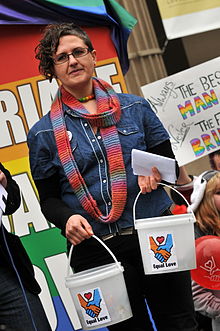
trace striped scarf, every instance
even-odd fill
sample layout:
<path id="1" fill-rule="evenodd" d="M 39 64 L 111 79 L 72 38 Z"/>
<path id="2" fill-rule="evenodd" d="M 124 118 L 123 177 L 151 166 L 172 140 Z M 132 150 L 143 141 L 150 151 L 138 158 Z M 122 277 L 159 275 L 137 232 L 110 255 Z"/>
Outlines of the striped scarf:
<path id="1" fill-rule="evenodd" d="M 57 147 L 60 160 L 66 175 L 82 207 L 95 219 L 105 223 L 109 223 L 117 221 L 123 212 L 127 196 L 127 188 L 126 175 L 121 146 L 117 130 L 116 125 L 120 118 L 121 112 L 119 101 L 117 96 L 112 87 L 106 82 L 100 79 L 93 78 L 93 86 L 98 109 L 96 114 L 91 114 L 85 109 L 81 103 L 62 87 L 58 91 L 57 95 L 52 105 L 50 115 L 54 132 Z M 99 127 L 100 131 L 106 151 L 108 163 L 111 186 L 112 202 L 112 207 L 108 215 L 104 216 L 99 209 L 96 202 L 91 195 L 79 170 L 70 146 L 62 107 L 62 103 L 68 106 L 78 116 L 87 120 L 92 126 Z"/>

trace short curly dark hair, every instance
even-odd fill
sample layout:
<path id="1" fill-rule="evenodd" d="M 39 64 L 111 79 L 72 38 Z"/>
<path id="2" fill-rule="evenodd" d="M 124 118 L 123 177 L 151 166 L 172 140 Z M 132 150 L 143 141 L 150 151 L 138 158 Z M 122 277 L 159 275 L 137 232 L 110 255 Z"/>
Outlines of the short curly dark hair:
<path id="1" fill-rule="evenodd" d="M 52 56 L 56 51 L 58 47 L 60 38 L 67 35 L 73 35 L 78 37 L 83 40 L 90 52 L 94 49 L 91 41 L 86 32 L 79 27 L 79 26 L 74 23 L 61 23 L 59 24 L 51 24 L 47 25 L 44 31 L 43 37 L 35 49 L 35 54 L 36 52 L 35 58 L 40 61 L 39 66 L 39 72 L 45 76 L 50 82 L 54 76 L 54 66 Z"/>

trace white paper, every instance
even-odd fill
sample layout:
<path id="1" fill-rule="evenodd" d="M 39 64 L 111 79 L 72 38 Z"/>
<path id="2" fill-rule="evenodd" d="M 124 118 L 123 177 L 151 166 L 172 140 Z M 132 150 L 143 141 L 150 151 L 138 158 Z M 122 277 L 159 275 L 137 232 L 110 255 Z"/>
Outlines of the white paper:
<path id="1" fill-rule="evenodd" d="M 133 172 L 135 175 L 139 175 L 148 176 L 152 174 L 152 167 L 156 167 L 159 171 L 161 175 L 162 179 L 170 183 L 175 183 L 176 179 L 176 173 L 175 169 L 176 165 L 175 164 L 175 160 L 170 158 L 147 152 L 141 151 L 136 149 L 132 149 L 132 164 Z"/>
<path id="2" fill-rule="evenodd" d="M 175 157 L 178 162 L 179 166 L 185 165 L 199 159 L 220 148 L 219 144 L 220 134 L 219 130 L 220 118 L 220 86 L 215 79 L 215 73 L 219 70 L 220 64 L 220 57 L 213 59 L 167 77 L 145 85 L 141 89 L 146 100 L 148 101 L 169 135 L 170 141 Z M 212 78 L 214 79 L 213 84 L 208 81 Z M 189 88 L 191 92 L 188 93 Z"/>

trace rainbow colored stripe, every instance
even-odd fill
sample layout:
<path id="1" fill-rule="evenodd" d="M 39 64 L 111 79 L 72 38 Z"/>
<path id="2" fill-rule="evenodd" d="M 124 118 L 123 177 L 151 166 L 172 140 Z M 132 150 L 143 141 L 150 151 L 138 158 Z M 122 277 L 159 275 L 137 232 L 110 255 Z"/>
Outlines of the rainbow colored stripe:
<path id="1" fill-rule="evenodd" d="M 127 194 L 127 187 L 126 174 L 121 146 L 117 130 L 115 125 L 120 118 L 121 111 L 119 101 L 117 95 L 109 84 L 100 79 L 93 78 L 93 83 L 97 104 L 97 114 L 89 114 L 80 102 L 76 99 L 62 87 L 59 90 L 57 96 L 52 105 L 50 114 L 59 156 L 66 175 L 82 207 L 95 219 L 105 223 L 117 221 L 121 215 L 125 206 Z M 109 168 L 109 172 L 111 185 L 112 199 L 112 207 L 108 215 L 104 216 L 99 209 L 96 202 L 90 193 L 88 188 L 84 180 L 79 171 L 76 161 L 72 152 L 67 133 L 62 107 L 62 102 L 70 108 L 80 117 L 89 121 L 92 126 L 100 127 L 100 131 L 106 151 Z"/>
<path id="2" fill-rule="evenodd" d="M 194 140 L 193 138 L 190 142 L 196 157 L 198 157 L 202 155 L 204 153 L 205 149 L 202 145 L 201 147 L 201 144 L 200 139 L 196 138 Z"/>
<path id="3" fill-rule="evenodd" d="M 206 92 L 202 93 L 202 97 L 204 98 L 205 102 L 202 100 L 200 96 L 198 96 L 194 97 L 194 108 L 191 101 L 189 100 L 188 99 L 185 103 L 185 107 L 180 104 L 179 103 L 178 108 L 181 114 L 183 119 L 187 119 L 187 113 L 191 114 L 190 115 L 190 116 L 194 116 L 196 113 L 200 113 L 202 109 L 203 110 L 206 110 L 214 105 L 217 105 L 219 102 L 216 95 L 214 90 L 212 89 L 209 94 Z M 194 109 L 195 106 L 196 112 Z"/>

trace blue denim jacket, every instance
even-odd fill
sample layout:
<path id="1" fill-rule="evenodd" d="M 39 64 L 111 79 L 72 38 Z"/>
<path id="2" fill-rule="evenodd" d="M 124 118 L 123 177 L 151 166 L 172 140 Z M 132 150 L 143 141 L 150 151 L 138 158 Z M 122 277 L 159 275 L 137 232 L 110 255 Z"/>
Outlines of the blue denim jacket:
<path id="1" fill-rule="evenodd" d="M 118 96 L 120 101 L 122 113 L 120 121 L 117 123 L 117 127 L 122 148 L 127 178 L 127 190 L 128 188 L 127 201 L 123 213 L 118 221 L 114 223 L 108 224 L 101 223 L 91 218 L 81 206 L 70 185 L 61 165 L 58 155 L 49 114 L 49 113 L 42 118 L 33 126 L 28 135 L 28 142 L 30 153 L 30 163 L 33 179 L 35 180 L 48 178 L 57 172 L 60 179 L 60 187 L 62 200 L 74 211 L 74 214 L 79 214 L 86 218 L 90 223 L 96 235 L 104 235 L 115 232 L 120 229 L 129 227 L 133 225 L 133 206 L 135 198 L 140 190 L 137 181 L 138 177 L 134 175 L 131 165 L 131 152 L 133 148 L 145 151 L 161 143 L 169 138 L 168 134 L 159 120 L 145 99 L 134 95 L 120 93 Z M 71 147 L 79 169 L 93 197 L 96 201 L 103 214 L 107 214 L 111 207 L 111 187 L 109 179 L 107 159 L 102 139 L 99 133 L 95 134 L 86 120 L 78 118 L 75 114 L 68 109 L 64 109 L 66 125 L 68 130 Z M 159 216 L 171 205 L 171 201 L 169 197 L 161 186 L 158 189 L 144 195 L 140 195 L 136 208 L 136 219 Z"/>

